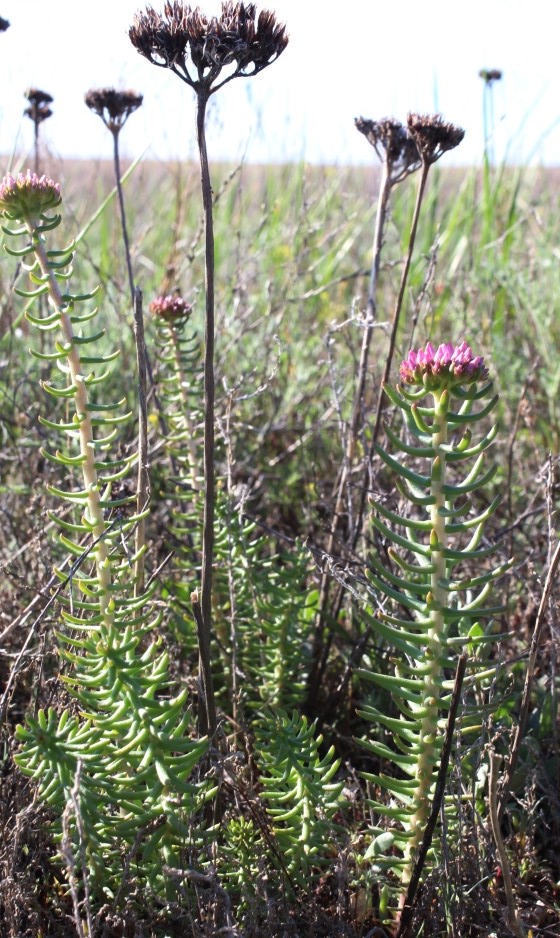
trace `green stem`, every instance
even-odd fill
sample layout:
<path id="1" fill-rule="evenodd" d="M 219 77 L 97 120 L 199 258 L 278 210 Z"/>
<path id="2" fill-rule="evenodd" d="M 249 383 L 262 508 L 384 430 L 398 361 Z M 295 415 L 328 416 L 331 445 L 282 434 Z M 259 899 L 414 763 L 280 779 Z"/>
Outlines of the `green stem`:
<path id="1" fill-rule="evenodd" d="M 141 595 L 144 589 L 144 577 L 145 519 L 142 515 L 149 504 L 150 490 L 147 424 L 147 408 L 146 351 L 141 291 L 138 288 L 135 292 L 134 303 L 134 329 L 137 358 L 138 388 L 139 394 L 138 465 L 137 492 L 137 512 L 139 516 L 135 534 L 135 596 Z"/>
<path id="2" fill-rule="evenodd" d="M 432 465 L 430 518 L 432 526 L 430 539 L 432 572 L 430 576 L 431 589 L 427 601 L 431 624 L 427 634 L 427 646 L 425 654 L 428 669 L 424 677 L 423 695 L 425 715 L 422 720 L 418 743 L 420 751 L 416 768 L 417 785 L 410 825 L 411 834 L 405 853 L 406 864 L 403 872 L 402 883 L 407 886 L 413 872 L 416 852 L 421 841 L 430 810 L 434 768 L 439 758 L 438 731 L 438 720 L 440 712 L 440 681 L 446 625 L 443 610 L 447 603 L 445 550 L 447 543 L 445 516 L 442 511 L 446 506 L 444 490 L 446 467 L 446 458 L 443 446 L 447 443 L 448 433 L 447 415 L 449 399 L 448 391 L 434 391 L 434 420 L 431 443 L 436 454 Z"/>
<path id="3" fill-rule="evenodd" d="M 94 551 L 97 577 L 99 585 L 99 604 L 106 628 L 111 629 L 113 622 L 113 615 L 109 608 L 111 596 L 112 576 L 110 555 L 104 535 L 106 531 L 106 522 L 101 504 L 100 487 L 95 461 L 95 445 L 87 389 L 82 371 L 79 349 L 76 343 L 71 318 L 65 310 L 65 303 L 56 277 L 49 265 L 48 256 L 41 237 L 37 232 L 38 220 L 29 218 L 25 223 L 32 237 L 33 249 L 43 276 L 47 282 L 49 298 L 58 315 L 66 349 L 66 354 L 70 377 L 74 390 L 75 413 L 79 423 L 79 434 L 80 453 L 84 458 L 81 466 L 85 491 L 87 492 L 87 519 L 92 528 L 92 537 L 97 542 Z"/>

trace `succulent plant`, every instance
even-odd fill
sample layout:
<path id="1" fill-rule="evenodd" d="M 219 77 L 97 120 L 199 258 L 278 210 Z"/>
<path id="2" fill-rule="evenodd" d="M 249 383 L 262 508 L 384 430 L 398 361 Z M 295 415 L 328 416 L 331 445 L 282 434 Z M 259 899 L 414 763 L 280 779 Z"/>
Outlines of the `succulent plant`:
<path id="1" fill-rule="evenodd" d="M 371 583 L 385 601 L 376 612 L 373 627 L 395 649 L 394 676 L 362 669 L 361 676 L 391 694 L 395 709 L 390 715 L 367 703 L 360 714 L 393 735 L 394 748 L 376 739 L 364 739 L 361 744 L 375 756 L 393 763 L 406 778 L 368 773 L 365 778 L 389 793 L 390 805 L 375 803 L 377 812 L 391 821 L 375 830 L 369 854 L 378 863 L 397 870 L 403 887 L 409 883 L 432 803 L 457 661 L 463 650 L 469 653 L 465 690 L 485 683 L 495 670 L 488 652 L 496 640 L 491 621 L 504 610 L 490 598 L 495 581 L 509 569 L 509 561 L 494 567 L 488 564 L 494 548 L 481 545 L 485 523 L 499 503 L 499 495 L 473 513 L 471 499 L 482 494 L 497 472 L 497 465 L 483 471 L 484 454 L 497 435 L 495 425 L 475 439 L 472 431 L 491 413 L 498 401 L 483 360 L 464 342 L 456 346 L 446 342 L 435 349 L 431 344 L 410 353 L 400 366 L 401 386 L 385 389 L 390 399 L 403 415 L 407 439 L 398 435 L 388 424 L 384 429 L 396 456 L 377 445 L 376 452 L 394 477 L 399 495 L 414 510 L 398 513 L 377 498 L 371 523 L 388 545 L 388 564 L 374 554 L 371 559 Z M 472 699 L 460 713 L 463 733 L 480 721 Z M 458 478 L 464 464 L 473 464 Z"/>

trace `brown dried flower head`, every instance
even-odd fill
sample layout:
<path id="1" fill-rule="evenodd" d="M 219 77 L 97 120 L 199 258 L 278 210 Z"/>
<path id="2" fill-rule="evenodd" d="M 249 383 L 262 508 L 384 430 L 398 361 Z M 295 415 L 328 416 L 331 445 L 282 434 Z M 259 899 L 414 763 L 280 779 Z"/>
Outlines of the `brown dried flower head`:
<path id="1" fill-rule="evenodd" d="M 211 94 L 232 78 L 252 76 L 273 62 L 284 50 L 288 42 L 285 25 L 278 23 L 273 12 L 264 9 L 257 17 L 255 4 L 234 3 L 229 0 L 222 2 L 220 16 L 209 17 L 199 9 L 176 0 L 167 0 L 162 15 L 149 5 L 144 13 L 137 13 L 129 32 L 129 38 L 139 53 L 156 65 L 169 68 L 197 91 Z M 230 67 L 228 74 L 216 85 L 216 80 L 225 67 Z"/>
<path id="2" fill-rule="evenodd" d="M 392 118 L 385 118 L 379 121 L 375 121 L 361 117 L 355 119 L 355 125 L 358 131 L 362 133 L 374 148 L 381 162 L 387 163 L 394 181 L 399 181 L 405 176 L 419 168 L 421 159 L 415 142 L 406 129 L 400 122 Z"/>
<path id="3" fill-rule="evenodd" d="M 150 311 L 155 317 L 160 319 L 171 325 L 179 325 L 185 323 L 191 315 L 192 309 L 192 305 L 179 295 L 168 295 L 155 298 L 150 304 Z"/>
<path id="4" fill-rule="evenodd" d="M 481 69 L 479 72 L 479 77 L 483 79 L 486 85 L 491 85 L 494 81 L 498 81 L 502 79 L 503 75 L 502 71 L 497 69 Z"/>
<path id="5" fill-rule="evenodd" d="M 130 115 L 142 105 L 144 96 L 130 90 L 120 91 L 113 88 L 103 88 L 88 91 L 85 97 L 85 102 L 88 108 L 100 116 L 104 123 L 114 134 L 118 133 Z"/>
<path id="6" fill-rule="evenodd" d="M 53 97 L 48 93 L 36 88 L 30 88 L 25 92 L 25 96 L 29 102 L 29 107 L 25 109 L 24 114 L 30 118 L 34 122 L 36 126 L 51 116 L 53 111 L 47 106 L 53 102 Z"/>
<path id="7" fill-rule="evenodd" d="M 10 22 L 2 17 L 0 17 L 0 32 L 4 32 L 5 31 L 9 28 L 10 24 Z"/>
<path id="8" fill-rule="evenodd" d="M 48 105 L 53 102 L 53 97 L 48 93 L 42 90 L 35 88 L 30 88 L 25 91 L 25 96 L 32 105 L 41 106 Z"/>
<path id="9" fill-rule="evenodd" d="M 441 115 L 437 114 L 431 115 L 424 115 L 409 113 L 407 120 L 408 129 L 418 148 L 423 163 L 431 164 L 436 162 L 444 153 L 458 146 L 464 138 L 465 131 L 461 128 L 444 121 Z"/>

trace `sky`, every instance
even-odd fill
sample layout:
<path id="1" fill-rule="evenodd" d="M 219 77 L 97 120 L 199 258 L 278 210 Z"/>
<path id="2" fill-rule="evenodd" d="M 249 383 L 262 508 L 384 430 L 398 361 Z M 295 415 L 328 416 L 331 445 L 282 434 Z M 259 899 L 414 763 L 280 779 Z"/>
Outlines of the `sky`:
<path id="1" fill-rule="evenodd" d="M 377 159 L 364 137 L 355 130 L 353 118 L 361 116 L 375 120 L 390 116 L 405 122 L 407 112 L 438 113 L 467 131 L 462 145 L 444 158 L 447 165 L 470 165 L 479 162 L 484 148 L 482 68 L 501 69 L 504 78 L 492 88 L 491 145 L 495 160 L 560 165 L 560 63 L 553 0 L 470 0 L 469 4 L 450 0 L 401 0 L 397 3 L 362 0 L 267 0 L 256 7 L 270 6 L 287 25 L 290 43 L 279 59 L 252 79 L 236 78 L 213 98 L 208 123 L 208 148 L 211 159 L 254 162 L 308 161 L 312 163 L 367 164 Z M 135 51 L 126 34 L 136 12 L 147 4 L 132 0 L 0 0 L 0 14 L 12 24 L 0 37 L 0 153 L 30 153 L 33 137 L 31 120 L 23 117 L 25 89 L 36 86 L 54 96 L 53 116 L 40 128 L 50 152 L 60 158 L 111 156 L 112 139 L 99 118 L 88 111 L 82 99 L 91 87 L 129 88 L 144 95 L 144 106 L 130 117 L 120 139 L 123 157 L 179 159 L 195 157 L 194 98 L 192 90 L 166 69 L 155 67 Z M 204 12 L 218 12 L 220 3 L 201 1 Z M 162 9 L 164 0 L 150 0 L 155 9 Z"/>

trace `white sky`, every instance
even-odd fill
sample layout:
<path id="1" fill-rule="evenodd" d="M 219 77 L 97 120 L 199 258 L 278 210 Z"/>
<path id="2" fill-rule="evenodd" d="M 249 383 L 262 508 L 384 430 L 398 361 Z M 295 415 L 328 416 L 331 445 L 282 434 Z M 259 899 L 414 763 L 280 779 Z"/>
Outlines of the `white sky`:
<path id="1" fill-rule="evenodd" d="M 278 61 L 252 79 L 236 79 L 216 95 L 210 120 L 209 147 L 210 158 L 253 161 L 305 159 L 311 162 L 368 163 L 376 157 L 352 123 L 355 116 L 377 119 L 390 115 L 404 121 L 409 110 L 443 113 L 445 118 L 466 128 L 466 138 L 457 151 L 444 157 L 446 164 L 479 162 L 483 146 L 482 115 L 483 83 L 477 73 L 482 67 L 502 69 L 505 78 L 494 85 L 495 156 L 519 160 L 560 164 L 560 58 L 558 54 L 559 12 L 553 0 L 470 0 L 469 4 L 452 0 L 395 0 L 265 0 L 256 7 L 269 6 L 287 23 L 291 43 Z M 0 0 L 0 15 L 12 22 L 9 30 L 0 36 L 0 153 L 25 152 L 32 146 L 32 123 L 21 115 L 26 105 L 23 93 L 31 85 L 52 93 L 54 116 L 40 128 L 51 151 L 59 156 L 111 156 L 111 138 L 98 117 L 88 112 L 82 97 L 92 87 L 130 88 L 144 94 L 144 106 L 130 118 L 120 137 L 123 155 L 136 156 L 150 146 L 147 156 L 161 158 L 194 156 L 194 97 L 192 91 L 169 71 L 152 66 L 134 50 L 126 34 L 135 12 L 147 4 L 133 0 Z M 217 12 L 219 3 L 201 1 L 204 11 Z M 164 0 L 151 0 L 156 9 L 162 9 Z"/>

